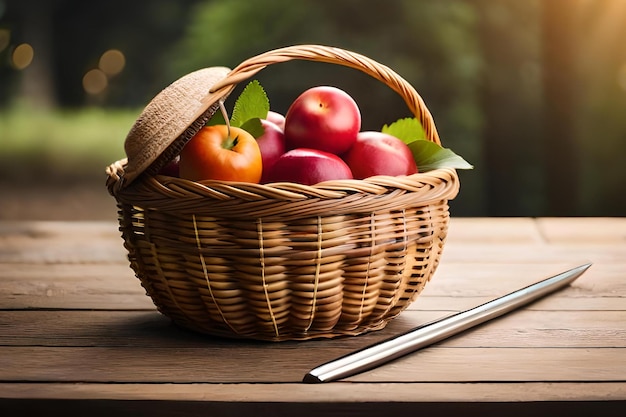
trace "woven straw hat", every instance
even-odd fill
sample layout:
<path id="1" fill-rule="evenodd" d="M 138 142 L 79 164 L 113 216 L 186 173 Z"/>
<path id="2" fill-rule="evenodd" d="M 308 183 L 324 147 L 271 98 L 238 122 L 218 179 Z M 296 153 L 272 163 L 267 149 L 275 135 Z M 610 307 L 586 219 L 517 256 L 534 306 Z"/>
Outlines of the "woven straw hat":
<path id="1" fill-rule="evenodd" d="M 175 81 L 155 96 L 142 112 L 127 135 L 124 146 L 127 158 L 127 163 L 123 180 L 124 186 L 128 185 L 142 173 L 155 174 L 175 157 L 189 140 L 200 130 L 219 108 L 219 100 L 227 99 L 224 94 L 214 94 L 209 92 L 214 85 L 225 78 L 231 69 L 224 67 L 209 67 L 192 72 Z"/>

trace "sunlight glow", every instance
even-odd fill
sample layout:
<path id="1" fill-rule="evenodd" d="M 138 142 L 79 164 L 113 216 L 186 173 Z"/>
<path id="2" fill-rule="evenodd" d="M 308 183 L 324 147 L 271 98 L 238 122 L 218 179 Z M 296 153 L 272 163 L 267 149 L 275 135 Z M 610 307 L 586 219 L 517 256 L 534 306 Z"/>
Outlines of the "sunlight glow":
<path id="1" fill-rule="evenodd" d="M 587 64 L 588 70 L 595 71 L 620 63 L 622 59 L 626 58 L 624 45 L 626 42 L 626 1 L 620 0 L 586 0 L 580 9 L 581 17 L 585 23 L 585 32 L 581 39 L 581 53 L 588 54 Z"/>
<path id="2" fill-rule="evenodd" d="M 618 71 L 617 78 L 617 80 L 618 84 L 622 90 L 626 91 L 626 63 L 624 63 L 624 65 L 623 63 Z"/>

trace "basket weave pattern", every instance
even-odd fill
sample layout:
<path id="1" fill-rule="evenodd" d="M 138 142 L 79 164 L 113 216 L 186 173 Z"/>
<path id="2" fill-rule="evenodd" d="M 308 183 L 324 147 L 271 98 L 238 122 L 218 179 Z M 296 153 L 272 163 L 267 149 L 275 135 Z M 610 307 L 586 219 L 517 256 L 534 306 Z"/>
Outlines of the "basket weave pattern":
<path id="1" fill-rule="evenodd" d="M 278 341 L 354 335 L 382 328 L 416 299 L 437 268 L 446 237 L 449 217 L 448 202 L 458 193 L 458 178 L 454 169 L 441 169 L 404 177 L 379 176 L 361 180 L 330 181 L 313 186 L 285 183 L 267 185 L 210 181 L 196 182 L 164 176 L 144 175 L 125 187 L 118 187 L 124 176 L 125 159 L 108 167 L 108 188 L 118 203 L 120 227 L 132 268 L 159 310 L 181 326 L 204 333 L 223 336 Z M 432 117 L 413 88 L 389 69 L 362 56 L 334 48 L 315 46 L 297 46 L 269 52 L 239 64 L 222 83 L 213 87 L 213 94 L 229 94 L 235 85 L 268 65 L 294 59 L 309 59 L 350 66 L 374 76 L 398 92 L 425 127 L 429 139 L 439 143 Z"/>

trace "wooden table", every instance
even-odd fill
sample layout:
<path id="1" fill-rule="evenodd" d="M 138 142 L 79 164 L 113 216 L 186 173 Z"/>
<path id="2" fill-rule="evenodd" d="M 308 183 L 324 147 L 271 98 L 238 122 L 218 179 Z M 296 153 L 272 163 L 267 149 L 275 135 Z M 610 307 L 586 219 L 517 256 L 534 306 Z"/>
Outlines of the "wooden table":
<path id="1" fill-rule="evenodd" d="M 626 218 L 453 218 L 442 262 L 432 282 L 414 304 L 384 330 L 359 337 L 317 341 L 276 343 L 233 341 L 199 335 L 178 328 L 156 311 L 129 267 L 115 222 L 0 222 L 0 415 L 163 416 L 169 415 L 340 416 L 418 415 L 423 412 L 471 415 L 586 415 L 625 415 L 626 405 Z M 327 384 L 301 384 L 303 375 L 316 365 L 428 321 L 480 304 L 543 278 L 589 261 L 595 264 L 569 288 L 501 318 L 366 373 Z"/>

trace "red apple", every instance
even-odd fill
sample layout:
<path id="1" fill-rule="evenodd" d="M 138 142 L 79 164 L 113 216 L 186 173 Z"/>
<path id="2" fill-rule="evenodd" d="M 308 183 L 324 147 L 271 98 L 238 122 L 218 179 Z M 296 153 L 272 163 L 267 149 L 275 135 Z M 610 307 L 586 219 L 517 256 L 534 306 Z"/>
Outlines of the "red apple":
<path id="1" fill-rule="evenodd" d="M 256 139 L 261 152 L 263 168 L 263 173 L 261 182 L 263 182 L 269 170 L 283 153 L 285 153 L 285 142 L 283 130 L 273 122 L 265 119 L 261 119 L 261 124 L 265 132 L 265 133 Z"/>
<path id="2" fill-rule="evenodd" d="M 285 138 L 289 149 L 302 148 L 318 149 L 338 155 L 343 153 L 349 149 L 355 141 L 361 125 L 361 114 L 356 102 L 344 91 L 334 87 L 326 86 L 321 86 L 308 89 L 295 99 L 287 111 L 285 123 Z"/>
<path id="3" fill-rule="evenodd" d="M 162 168 L 160 170 L 157 174 L 162 175 L 174 177 L 179 177 L 179 164 L 180 158 L 181 157 L 177 156 Z"/>
<path id="4" fill-rule="evenodd" d="M 308 185 L 313 185 L 321 182 L 330 180 L 353 179 L 350 169 L 344 161 L 336 155 L 326 152 L 314 149 L 298 148 L 289 151 L 283 154 L 270 169 L 267 174 L 267 182 L 291 182 Z"/>
<path id="5" fill-rule="evenodd" d="M 367 131 L 358 133 L 356 141 L 350 149 L 344 156 L 344 159 L 352 171 L 355 178 L 361 179 L 377 175 L 388 175 L 393 176 L 416 174 L 418 170 L 411 151 L 407 145 L 399 139 L 391 135 L 380 132 L 372 131 Z"/>
<path id="6" fill-rule="evenodd" d="M 266 118 L 269 121 L 274 123 L 280 128 L 284 131 L 285 125 L 285 116 L 280 113 L 273 111 L 269 111 Z"/>

